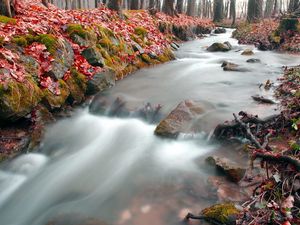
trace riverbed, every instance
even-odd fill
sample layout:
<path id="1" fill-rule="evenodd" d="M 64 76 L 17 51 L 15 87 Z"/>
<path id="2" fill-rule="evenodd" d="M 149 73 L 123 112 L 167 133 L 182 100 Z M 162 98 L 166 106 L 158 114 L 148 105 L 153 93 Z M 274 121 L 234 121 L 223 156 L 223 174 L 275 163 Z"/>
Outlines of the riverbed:
<path id="1" fill-rule="evenodd" d="M 148 103 L 162 105 L 162 114 L 166 115 L 180 102 L 186 99 L 195 100 L 202 103 L 205 112 L 200 121 L 202 133 L 192 138 L 182 138 L 178 140 L 167 140 L 154 136 L 155 124 L 149 124 L 136 118 L 115 118 L 90 114 L 88 108 L 79 108 L 71 118 L 63 119 L 48 127 L 40 152 L 23 155 L 2 166 L 0 172 L 0 223 L 4 225 L 51 225 L 50 221 L 66 221 L 51 224 L 79 225 L 82 218 L 96 218 L 109 224 L 140 225 L 169 225 L 180 224 L 183 214 L 188 211 L 198 213 L 202 208 L 219 201 L 219 197 L 208 180 L 217 173 L 204 163 L 208 155 L 223 155 L 245 164 L 247 160 L 243 154 L 232 149 L 222 148 L 216 143 L 208 142 L 207 137 L 217 124 L 232 119 L 232 114 L 243 110 L 263 117 L 276 113 L 276 107 L 258 103 L 252 100 L 251 96 L 257 94 L 273 99 L 273 92 L 258 87 L 269 79 L 277 85 L 276 79 L 282 74 L 282 65 L 296 65 L 299 61 L 299 56 L 257 50 L 253 46 L 239 45 L 236 40 L 231 38 L 231 29 L 224 34 L 214 35 L 182 44 L 176 53 L 176 60 L 165 64 L 141 70 L 118 82 L 115 87 L 102 94 L 108 99 L 122 98 L 128 108 L 134 110 Z M 207 52 L 206 48 L 213 43 L 228 41 L 234 46 L 230 52 Z M 237 72 L 223 71 L 221 65 L 224 60 L 235 63 L 248 70 L 247 72 Z M 252 48 L 255 54 L 251 56 L 242 56 L 241 52 L 247 48 Z M 261 63 L 250 64 L 245 61 L 250 58 L 260 59 Z"/>

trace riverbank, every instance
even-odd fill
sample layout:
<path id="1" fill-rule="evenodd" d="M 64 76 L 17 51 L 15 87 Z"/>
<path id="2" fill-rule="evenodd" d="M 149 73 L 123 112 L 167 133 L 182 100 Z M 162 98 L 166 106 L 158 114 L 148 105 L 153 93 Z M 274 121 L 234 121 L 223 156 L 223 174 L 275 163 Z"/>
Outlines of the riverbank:
<path id="1" fill-rule="evenodd" d="M 208 20 L 195 19 L 181 14 L 179 18 L 173 18 L 161 13 L 152 16 L 146 11 L 125 11 L 120 15 L 104 7 L 91 10 L 62 10 L 50 5 L 49 10 L 39 3 L 23 1 L 16 6 L 17 17 L 13 18 L 0 17 L 0 51 L 1 55 L 0 84 L 0 121 L 1 125 L 0 134 L 2 144 L 0 154 L 1 160 L 13 156 L 19 152 L 34 148 L 38 144 L 43 132 L 44 125 L 53 122 L 56 116 L 63 116 L 74 106 L 82 104 L 87 97 L 111 87 L 119 80 L 139 69 L 153 65 L 162 63 L 175 59 L 172 51 L 178 48 L 176 42 L 189 40 L 206 33 L 210 33 L 214 25 Z"/>
<path id="2" fill-rule="evenodd" d="M 239 43 L 244 44 L 253 44 L 261 50 L 277 50 L 283 52 L 300 53 L 300 38 L 299 19 L 295 18 L 283 18 L 280 20 L 264 20 L 260 22 L 251 24 L 247 23 L 242 23 L 238 25 L 237 30 L 233 33 L 233 37 L 239 40 Z"/>

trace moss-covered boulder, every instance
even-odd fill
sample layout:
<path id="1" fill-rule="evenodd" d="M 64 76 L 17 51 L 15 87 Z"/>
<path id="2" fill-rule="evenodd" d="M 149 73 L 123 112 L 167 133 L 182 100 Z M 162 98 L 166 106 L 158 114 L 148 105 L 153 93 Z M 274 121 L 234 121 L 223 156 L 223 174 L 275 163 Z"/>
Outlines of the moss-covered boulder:
<path id="1" fill-rule="evenodd" d="M 71 45 L 66 39 L 60 38 L 56 40 L 56 42 L 55 49 L 50 52 L 55 60 L 51 63 L 52 67 L 50 71 L 49 70 L 49 75 L 56 78 L 56 79 L 60 79 L 63 78 L 64 74 L 70 69 L 74 62 L 74 53 Z"/>
<path id="2" fill-rule="evenodd" d="M 58 88 L 60 93 L 58 94 L 56 94 L 52 92 L 48 89 L 44 89 L 43 91 L 45 96 L 43 100 L 44 104 L 51 110 L 59 108 L 65 103 L 70 94 L 70 91 L 68 85 L 61 79 L 57 81 L 59 86 Z"/>
<path id="3" fill-rule="evenodd" d="M 77 44 L 81 46 L 86 46 L 84 47 L 91 46 L 95 46 L 97 42 L 97 36 L 95 32 L 91 29 L 87 27 L 83 27 L 82 25 L 78 24 L 68 24 L 66 30 L 72 40 L 73 41 Z"/>
<path id="4" fill-rule="evenodd" d="M 82 52 L 82 56 L 87 60 L 90 65 L 94 66 L 98 66 L 103 67 L 104 65 L 104 60 L 101 54 L 96 47 L 91 47 L 86 49 Z"/>
<path id="5" fill-rule="evenodd" d="M 26 55 L 21 54 L 20 57 L 20 61 L 24 67 L 27 73 L 31 75 L 35 80 L 38 80 L 39 74 L 39 69 L 40 67 L 38 62 L 32 56 Z"/>
<path id="6" fill-rule="evenodd" d="M 115 85 L 116 75 L 116 74 L 113 70 L 109 70 L 109 69 L 102 72 L 95 74 L 87 83 L 87 89 L 86 94 L 91 95 L 95 94 L 98 92 L 103 91 Z"/>
<path id="7" fill-rule="evenodd" d="M 18 82 L 12 79 L 4 83 L 0 83 L 0 120 L 16 120 L 30 113 L 33 108 L 42 100 L 43 94 L 33 79 L 28 75 L 22 82 Z M 0 74 L 9 73 L 9 71 L 5 69 L 0 69 Z"/>
<path id="8" fill-rule="evenodd" d="M 254 55 L 254 52 L 250 49 L 246 49 L 240 54 L 242 55 L 249 56 L 250 55 Z"/>
<path id="9" fill-rule="evenodd" d="M 71 104 L 81 103 L 84 99 L 85 98 L 85 94 L 87 87 L 87 77 L 77 71 L 74 67 L 73 69 L 72 67 L 70 79 L 69 77 L 66 81 L 70 91 L 70 94 L 69 99 Z"/>
<path id="10" fill-rule="evenodd" d="M 220 43 L 216 42 L 218 43 L 214 43 L 206 49 L 208 50 L 206 51 L 213 52 L 218 52 L 218 51 L 222 52 L 226 52 L 231 50 L 230 46 L 226 45 L 228 44 L 222 43 Z"/>
<path id="11" fill-rule="evenodd" d="M 201 211 L 201 216 L 202 214 L 205 218 L 207 220 L 213 223 L 228 225 L 235 225 L 237 217 L 240 212 L 233 203 L 225 203 L 223 204 L 217 204 L 207 208 Z"/>

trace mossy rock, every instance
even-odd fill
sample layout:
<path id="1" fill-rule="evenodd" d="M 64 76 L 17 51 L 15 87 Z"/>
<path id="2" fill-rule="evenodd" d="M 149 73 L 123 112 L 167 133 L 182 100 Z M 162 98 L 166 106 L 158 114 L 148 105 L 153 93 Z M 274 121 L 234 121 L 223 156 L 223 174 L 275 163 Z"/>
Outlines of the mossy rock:
<path id="1" fill-rule="evenodd" d="M 71 45 L 67 40 L 63 38 L 59 38 L 57 41 L 57 46 L 56 51 L 52 52 L 52 56 L 55 60 L 51 63 L 52 67 L 51 71 L 48 72 L 50 76 L 51 76 L 57 79 L 61 79 L 69 69 L 70 69 L 74 62 L 74 53 Z"/>
<path id="2" fill-rule="evenodd" d="M 27 35 L 19 35 L 12 37 L 11 41 L 16 44 L 21 47 L 26 47 L 30 45 L 35 42 L 39 42 L 40 37 L 38 36 L 40 35 L 25 34 Z M 50 48 L 49 44 L 48 45 Z"/>
<path id="3" fill-rule="evenodd" d="M 153 62 L 153 60 L 149 55 L 144 53 L 144 54 L 141 55 L 141 59 L 145 62 L 149 64 L 153 64 L 152 60 Z"/>
<path id="4" fill-rule="evenodd" d="M 90 28 L 84 28 L 82 25 L 78 24 L 68 24 L 67 27 L 66 31 L 69 35 L 70 37 L 73 41 L 81 46 L 94 46 L 97 42 L 97 36 L 95 32 Z"/>
<path id="5" fill-rule="evenodd" d="M 6 84 L 0 83 L 0 120 L 9 120 L 13 121 L 23 117 L 30 113 L 33 108 L 42 100 L 43 94 L 41 90 L 30 76 L 28 76 L 22 82 L 18 82 L 14 80 L 9 80 Z M 1 69 L 0 74 L 5 72 L 6 69 Z"/>
<path id="6" fill-rule="evenodd" d="M 138 35 L 143 38 L 145 38 L 147 36 L 148 32 L 144 27 L 137 27 L 134 29 L 134 33 Z"/>
<path id="7" fill-rule="evenodd" d="M 87 81 L 86 76 L 85 76 L 77 71 L 75 68 L 72 68 L 71 70 L 71 74 L 70 78 L 67 79 L 66 82 L 69 88 L 70 92 L 70 94 L 69 99 L 72 104 L 81 103 L 84 99 L 87 86 Z"/>
<path id="8" fill-rule="evenodd" d="M 217 204 L 207 208 L 201 211 L 201 215 L 203 215 L 208 221 L 215 222 L 227 225 L 235 225 L 237 217 L 240 212 L 235 206 L 233 203 L 226 203 L 222 204 Z"/>
<path id="9" fill-rule="evenodd" d="M 51 34 L 41 34 L 39 35 L 38 36 L 37 41 L 40 43 L 45 45 L 47 49 L 48 52 L 52 54 L 55 54 L 59 46 L 58 39 L 58 38 Z"/>
<path id="10" fill-rule="evenodd" d="M 113 70 L 110 69 L 103 71 L 94 75 L 91 80 L 88 81 L 87 86 L 86 94 L 88 95 L 92 95 L 110 88 L 115 85 L 116 76 L 116 72 Z"/>
<path id="11" fill-rule="evenodd" d="M 81 53 L 83 57 L 87 60 L 90 65 L 94 66 L 98 66 L 103 67 L 104 65 L 104 60 L 99 50 L 95 47 L 91 47 L 86 49 Z"/>
<path id="12" fill-rule="evenodd" d="M 26 72 L 32 76 L 34 80 L 38 83 L 39 75 L 39 64 L 36 60 L 36 59 L 31 56 L 27 55 L 20 55 L 20 61 L 25 68 Z"/>
<path id="13" fill-rule="evenodd" d="M 231 50 L 229 46 L 224 43 L 220 43 L 216 42 L 217 43 L 214 43 L 206 49 L 208 50 L 206 51 L 213 52 L 226 52 L 230 50 Z"/>
<path id="14" fill-rule="evenodd" d="M 0 23 L 8 24 L 6 23 L 12 24 L 16 24 L 17 20 L 13 18 L 8 17 L 1 15 L 0 16 Z"/>
<path id="15" fill-rule="evenodd" d="M 63 106 L 70 94 L 70 91 L 68 86 L 61 78 L 59 81 L 58 79 L 60 94 L 58 95 L 56 95 L 49 90 L 48 89 L 44 89 L 43 91 L 45 96 L 43 100 L 44 103 L 48 108 L 50 110 L 56 109 L 61 107 L 62 106 Z"/>

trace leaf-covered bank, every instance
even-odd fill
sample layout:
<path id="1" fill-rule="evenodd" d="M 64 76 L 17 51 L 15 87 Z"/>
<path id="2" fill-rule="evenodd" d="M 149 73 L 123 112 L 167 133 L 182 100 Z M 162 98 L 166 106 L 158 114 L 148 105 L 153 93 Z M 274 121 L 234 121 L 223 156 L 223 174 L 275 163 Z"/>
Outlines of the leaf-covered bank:
<path id="1" fill-rule="evenodd" d="M 1 158 L 5 158 L 18 152 L 19 147 L 13 148 L 14 143 L 25 142 L 21 148 L 25 150 L 38 141 L 43 124 L 54 120 L 52 113 L 60 111 L 83 102 L 87 96 L 92 95 L 114 85 L 116 80 L 119 80 L 138 69 L 172 60 L 174 56 L 171 50 L 177 48 L 175 41 L 188 40 L 211 30 L 213 25 L 210 21 L 197 19 L 181 15 L 176 19 L 163 14 L 150 15 L 147 11 L 125 11 L 120 15 L 104 7 L 90 10 L 62 10 L 52 6 L 46 8 L 37 1 L 17 1 L 15 18 L 0 17 L 0 115 L 2 144 Z M 11 123 L 22 120 L 27 127 L 19 132 L 5 133 L 12 127 Z"/>
<path id="2" fill-rule="evenodd" d="M 260 22 L 251 24 L 245 23 L 240 24 L 237 28 L 237 30 L 233 33 L 233 37 L 238 39 L 240 44 L 253 44 L 257 46 L 261 50 L 276 50 L 288 52 L 300 53 L 300 26 L 299 19 L 295 18 L 283 18 L 280 20 L 264 20 Z"/>

